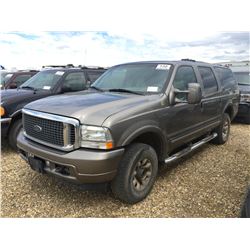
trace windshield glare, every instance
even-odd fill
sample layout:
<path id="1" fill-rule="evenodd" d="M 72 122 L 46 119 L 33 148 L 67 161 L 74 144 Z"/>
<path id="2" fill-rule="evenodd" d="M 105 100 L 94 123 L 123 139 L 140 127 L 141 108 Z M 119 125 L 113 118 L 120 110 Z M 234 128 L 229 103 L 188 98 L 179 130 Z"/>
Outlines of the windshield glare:
<path id="1" fill-rule="evenodd" d="M 38 73 L 32 77 L 23 84 L 20 87 L 20 88 L 31 87 L 35 89 L 38 89 L 49 90 L 53 88 L 59 80 L 63 74 L 65 72 L 61 71 L 60 70 L 60 74 L 58 73 L 59 71 L 43 71 Z"/>
<path id="2" fill-rule="evenodd" d="M 167 79 L 171 65 L 162 63 L 162 64 L 151 63 L 147 63 L 143 64 L 132 64 L 116 66 L 110 69 L 103 74 L 100 78 L 96 80 L 92 86 L 96 87 L 103 90 L 120 89 L 124 89 L 132 91 L 147 93 L 157 93 L 161 92 Z"/>
<path id="3" fill-rule="evenodd" d="M 246 84 L 250 85 L 250 73 L 248 72 L 235 72 L 234 74 L 236 79 L 238 83 L 245 84 Z"/>

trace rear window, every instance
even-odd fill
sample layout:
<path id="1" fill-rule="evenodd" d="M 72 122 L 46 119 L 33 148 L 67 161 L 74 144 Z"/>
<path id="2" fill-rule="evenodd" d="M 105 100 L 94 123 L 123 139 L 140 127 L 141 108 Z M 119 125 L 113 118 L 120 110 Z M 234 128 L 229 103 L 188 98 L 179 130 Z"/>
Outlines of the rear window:
<path id="1" fill-rule="evenodd" d="M 215 67 L 215 71 L 219 78 L 222 86 L 225 89 L 231 88 L 232 86 L 236 85 L 236 81 L 231 70 L 226 68 Z"/>

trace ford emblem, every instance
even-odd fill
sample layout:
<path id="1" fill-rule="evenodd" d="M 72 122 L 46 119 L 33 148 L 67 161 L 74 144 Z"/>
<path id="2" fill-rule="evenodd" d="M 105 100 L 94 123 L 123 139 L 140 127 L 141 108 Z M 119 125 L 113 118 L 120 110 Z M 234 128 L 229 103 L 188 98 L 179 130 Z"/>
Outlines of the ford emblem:
<path id="1" fill-rule="evenodd" d="M 34 131 L 39 132 L 43 131 L 42 130 L 42 127 L 38 125 L 34 125 L 33 127 Z"/>

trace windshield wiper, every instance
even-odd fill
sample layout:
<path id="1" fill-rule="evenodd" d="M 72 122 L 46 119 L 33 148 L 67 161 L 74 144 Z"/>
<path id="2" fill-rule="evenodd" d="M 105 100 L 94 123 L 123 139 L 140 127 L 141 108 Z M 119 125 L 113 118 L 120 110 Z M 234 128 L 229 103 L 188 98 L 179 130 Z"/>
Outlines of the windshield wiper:
<path id="1" fill-rule="evenodd" d="M 99 88 L 94 86 L 90 86 L 89 88 L 95 89 L 95 90 L 103 92 L 105 90 L 103 90 Z"/>
<path id="2" fill-rule="evenodd" d="M 108 89 L 109 92 L 122 92 L 135 94 L 140 95 L 145 95 L 143 93 L 139 92 L 126 89 L 118 88 L 114 88 L 112 89 Z"/>

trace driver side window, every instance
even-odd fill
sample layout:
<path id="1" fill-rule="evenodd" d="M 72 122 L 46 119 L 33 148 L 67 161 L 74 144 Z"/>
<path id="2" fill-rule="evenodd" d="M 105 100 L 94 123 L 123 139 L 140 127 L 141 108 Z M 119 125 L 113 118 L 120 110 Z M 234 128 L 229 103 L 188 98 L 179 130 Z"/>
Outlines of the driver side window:
<path id="1" fill-rule="evenodd" d="M 190 66 L 180 66 L 178 69 L 173 82 L 173 87 L 176 89 L 184 91 L 188 90 L 188 84 L 191 83 L 196 83 L 197 81 L 197 79 L 194 71 L 192 67 Z M 187 99 L 187 94 L 183 93 L 177 93 L 176 96 L 178 99 L 186 101 Z"/>
<path id="2" fill-rule="evenodd" d="M 85 76 L 83 72 L 72 72 L 74 73 L 69 73 L 65 78 L 63 84 L 63 90 L 66 92 L 78 91 L 83 90 L 86 88 L 86 81 Z"/>

